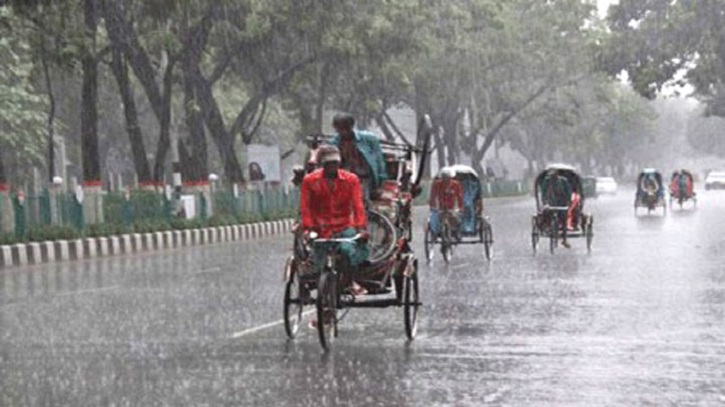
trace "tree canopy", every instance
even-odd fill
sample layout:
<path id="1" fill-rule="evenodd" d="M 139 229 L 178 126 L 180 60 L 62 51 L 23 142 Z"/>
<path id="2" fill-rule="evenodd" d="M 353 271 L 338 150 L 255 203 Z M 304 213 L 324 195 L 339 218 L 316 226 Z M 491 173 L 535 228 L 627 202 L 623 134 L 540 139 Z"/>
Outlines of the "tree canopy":
<path id="1" fill-rule="evenodd" d="M 36 165 L 43 163 L 40 147 L 54 129 L 71 144 L 72 161 L 82 164 L 84 179 L 94 181 L 119 168 L 145 182 L 169 180 L 171 158 L 178 154 L 185 181 L 205 180 L 211 171 L 221 171 L 228 182 L 244 182 L 244 146 L 253 143 L 282 144 L 285 156 L 297 148 L 304 135 L 324 130 L 330 110 L 352 112 L 362 126 L 376 126 L 385 138 L 414 142 L 389 113 L 392 108 L 409 108 L 417 115 L 430 114 L 437 128 L 435 156 L 441 165 L 467 160 L 480 169 L 489 149 L 508 144 L 532 162 L 543 162 L 559 147 L 588 168 L 623 165 L 623 151 L 646 135 L 652 118 L 643 99 L 622 90 L 617 80 L 599 73 L 632 68 L 636 90 L 646 95 L 644 82 L 630 57 L 642 54 L 627 43 L 628 25 L 615 24 L 624 12 L 635 15 L 640 8 L 627 0 L 611 16 L 610 32 L 597 19 L 593 2 L 574 0 L 462 0 L 440 1 L 416 0 L 327 1 L 187 0 L 60 0 L 52 2 L 0 1 L 3 67 L 0 83 L 8 107 L 0 107 L 1 142 L 10 143 Z M 617 45 L 617 53 L 604 50 Z"/>

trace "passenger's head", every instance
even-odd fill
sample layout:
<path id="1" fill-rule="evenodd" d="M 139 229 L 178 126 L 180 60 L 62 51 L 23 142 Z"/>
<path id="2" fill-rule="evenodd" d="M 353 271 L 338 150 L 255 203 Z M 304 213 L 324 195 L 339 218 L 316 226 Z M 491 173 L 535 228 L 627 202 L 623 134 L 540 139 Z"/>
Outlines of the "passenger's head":
<path id="1" fill-rule="evenodd" d="M 337 113 L 333 118 L 333 127 L 339 134 L 343 136 L 347 136 L 352 135 L 355 123 L 355 119 L 351 114 L 347 113 Z"/>
<path id="2" fill-rule="evenodd" d="M 338 171 L 340 167 L 341 159 L 340 153 L 337 147 L 330 145 L 324 145 L 319 148 L 318 153 L 318 160 L 324 170 L 326 178 L 327 177 L 333 178 L 337 176 Z"/>

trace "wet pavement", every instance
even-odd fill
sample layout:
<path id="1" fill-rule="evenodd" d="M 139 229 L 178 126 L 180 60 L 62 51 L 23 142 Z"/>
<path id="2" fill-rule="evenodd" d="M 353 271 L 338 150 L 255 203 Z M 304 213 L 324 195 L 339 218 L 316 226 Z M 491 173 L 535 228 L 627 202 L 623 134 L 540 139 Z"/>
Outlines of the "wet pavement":
<path id="1" fill-rule="evenodd" d="M 354 310 L 343 322 L 333 352 L 322 354 L 314 331 L 305 328 L 294 342 L 287 341 L 282 324 L 282 267 L 291 242 L 285 239 L 203 247 L 161 253 L 0 271 L 0 406 L 217 406 L 468 406 L 491 405 L 530 406 L 716 406 L 725 404 L 725 193 L 701 192 L 698 210 L 672 211 L 666 216 L 633 216 L 632 193 L 624 191 L 615 197 L 604 197 L 586 204 L 595 217 L 594 251 L 588 256 L 583 241 L 572 241 L 573 249 L 533 255 L 530 245 L 530 219 L 533 209 L 532 198 L 489 201 L 488 206 L 496 240 L 494 261 L 484 262 L 481 246 L 461 247 L 447 266 L 438 255 L 430 265 L 423 264 L 420 271 L 423 307 L 418 338 L 410 344 L 405 341 L 402 309 Z M 419 216 L 417 232 L 421 232 L 424 216 Z M 415 251 L 422 253 L 419 233 Z"/>

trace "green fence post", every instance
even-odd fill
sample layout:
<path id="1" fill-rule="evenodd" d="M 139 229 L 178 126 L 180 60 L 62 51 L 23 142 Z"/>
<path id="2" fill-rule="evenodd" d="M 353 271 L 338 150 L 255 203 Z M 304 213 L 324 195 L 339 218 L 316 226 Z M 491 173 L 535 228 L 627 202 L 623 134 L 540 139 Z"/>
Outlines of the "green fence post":
<path id="1" fill-rule="evenodd" d="M 262 216 L 264 220 L 266 217 L 266 203 L 264 198 L 265 198 L 264 194 L 262 190 L 258 190 L 258 199 L 259 207 L 258 205 L 259 211 L 259 212 Z"/>
<path id="2" fill-rule="evenodd" d="M 26 234 L 27 218 L 26 219 L 25 203 L 23 197 L 17 195 L 11 199 L 13 199 L 13 206 L 15 217 L 15 235 L 17 239 L 21 240 L 25 238 Z"/>
<path id="3" fill-rule="evenodd" d="M 75 195 L 71 197 L 70 207 L 71 206 L 72 215 L 73 223 L 76 229 L 80 233 L 84 233 L 85 223 L 84 219 L 83 206 L 82 204 Z"/>
<path id="4" fill-rule="evenodd" d="M 124 196 L 121 205 L 121 212 L 122 222 L 125 227 L 129 228 L 134 224 L 133 209 L 129 197 Z"/>
<path id="5" fill-rule="evenodd" d="M 48 189 L 44 189 L 40 198 L 40 209 L 42 224 L 47 226 L 52 224 L 52 222 L 50 194 Z"/>
<path id="6" fill-rule="evenodd" d="M 208 216 L 207 206 L 207 202 L 204 193 L 199 193 L 199 209 L 200 207 L 199 213 L 202 220 L 206 220 Z"/>
<path id="7" fill-rule="evenodd" d="M 164 219 L 169 224 L 172 220 L 172 216 L 173 212 L 172 201 L 169 199 L 164 195 L 162 197 L 163 202 L 162 203 L 164 214 L 163 220 Z"/>

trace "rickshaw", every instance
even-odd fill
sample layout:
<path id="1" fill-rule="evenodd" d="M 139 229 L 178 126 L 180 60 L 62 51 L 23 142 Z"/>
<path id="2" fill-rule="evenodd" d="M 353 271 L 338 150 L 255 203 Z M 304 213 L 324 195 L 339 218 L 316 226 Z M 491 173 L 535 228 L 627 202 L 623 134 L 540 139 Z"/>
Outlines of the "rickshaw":
<path id="1" fill-rule="evenodd" d="M 487 260 L 491 260 L 493 247 L 493 233 L 489 217 L 484 215 L 483 206 L 482 186 L 477 172 L 471 167 L 464 165 L 455 165 L 447 167 L 455 172 L 455 179 L 463 186 L 463 212 L 459 220 L 455 221 L 451 214 L 444 210 L 437 212 L 432 212 L 426 225 L 424 245 L 426 258 L 428 261 L 432 260 L 434 249 L 436 244 L 440 245 L 441 253 L 445 263 L 450 261 L 454 247 L 458 245 L 483 244 L 482 252 Z"/>
<path id="2" fill-rule="evenodd" d="M 328 352 L 338 334 L 338 325 L 352 308 L 378 308 L 399 307 L 403 309 L 403 319 L 406 337 L 413 341 L 417 332 L 420 303 L 418 261 L 410 246 L 412 235 L 412 202 L 419 187 L 420 179 L 430 147 L 431 126 L 429 119 L 425 116 L 418 139 L 419 146 L 383 141 L 381 145 L 387 162 L 388 180 L 381 187 L 369 204 L 367 210 L 370 255 L 368 260 L 354 270 L 354 281 L 365 290 L 366 295 L 355 295 L 343 290 L 342 274 L 338 268 L 338 250 L 340 244 L 354 242 L 359 236 L 344 238 L 321 239 L 313 233 L 304 238 L 300 229 L 295 232 L 293 253 L 287 260 L 284 271 L 285 292 L 284 297 L 284 325 L 288 338 L 294 339 L 302 322 L 305 307 L 313 307 L 316 314 L 318 338 L 323 349 Z M 316 246 L 326 253 L 324 264 L 314 264 L 311 253 Z M 326 142 L 333 136 L 315 135 L 308 139 Z M 414 181 L 413 169 L 417 169 L 417 175 Z"/>
<path id="3" fill-rule="evenodd" d="M 647 209 L 647 213 L 649 214 L 661 207 L 664 216 L 667 212 L 667 205 L 665 197 L 665 188 L 662 176 L 656 169 L 649 168 L 642 171 L 639 175 L 637 181 L 637 188 L 634 205 L 635 216 L 638 212 L 638 208 L 642 207 Z"/>
<path id="4" fill-rule="evenodd" d="M 681 210 L 685 202 L 690 201 L 692 202 L 694 207 L 697 208 L 697 197 L 694 191 L 694 178 L 691 172 L 685 169 L 683 169 L 673 172 L 670 182 L 670 208 L 676 200 Z"/>
<path id="5" fill-rule="evenodd" d="M 534 191 L 537 212 L 532 218 L 532 226 L 531 237 L 533 252 L 536 253 L 541 239 L 548 238 L 550 254 L 554 254 L 565 232 L 567 238 L 585 238 L 587 251 L 591 252 L 592 245 L 594 217 L 590 214 L 584 213 L 583 209 L 586 198 L 583 189 L 582 178 L 572 166 L 561 164 L 556 164 L 549 166 L 536 177 L 534 185 Z M 554 181 L 552 177 L 557 177 L 562 182 L 567 182 L 572 197 L 566 197 L 570 205 L 562 207 L 561 202 L 554 202 L 549 191 L 549 184 Z"/>

